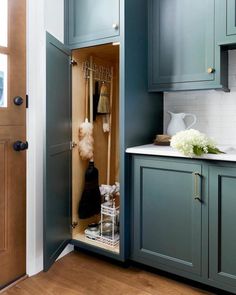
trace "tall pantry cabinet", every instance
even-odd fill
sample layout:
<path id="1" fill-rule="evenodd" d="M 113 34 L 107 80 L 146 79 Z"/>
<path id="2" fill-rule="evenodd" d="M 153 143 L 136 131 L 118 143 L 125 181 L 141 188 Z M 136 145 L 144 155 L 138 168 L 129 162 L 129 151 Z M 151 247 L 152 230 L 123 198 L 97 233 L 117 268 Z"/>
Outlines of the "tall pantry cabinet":
<path id="1" fill-rule="evenodd" d="M 65 2 L 65 44 L 62 44 L 51 35 L 47 33 L 46 72 L 46 93 L 47 97 L 45 114 L 44 201 L 44 269 L 47 270 L 53 263 L 68 243 L 118 260 L 123 261 L 129 256 L 130 232 L 130 166 L 129 159 L 125 154 L 125 149 L 131 146 L 149 143 L 158 132 L 162 132 L 162 121 L 163 103 L 162 94 L 148 93 L 147 56 L 147 5 L 146 0 L 105 0 L 101 1 L 91 0 L 87 1 L 75 0 Z M 96 81 L 100 88 L 104 81 L 112 95 L 112 104 L 109 116 L 111 136 L 102 132 L 102 118 L 98 115 L 93 123 L 94 127 L 94 157 L 95 165 L 99 171 L 99 184 L 106 183 L 109 177 L 111 185 L 115 182 L 120 182 L 119 211 L 119 242 L 114 247 L 85 237 L 84 231 L 90 223 L 99 223 L 100 215 L 87 219 L 81 219 L 78 213 L 78 206 L 84 186 L 84 175 L 89 162 L 80 160 L 78 146 L 79 142 L 78 133 L 78 128 L 88 114 L 90 107 L 86 102 L 90 93 L 94 92 Z M 93 82 L 89 89 L 86 68 L 93 72 Z M 99 76 L 103 70 L 107 73 L 109 82 Z M 110 166 L 107 156 L 110 150 Z"/>

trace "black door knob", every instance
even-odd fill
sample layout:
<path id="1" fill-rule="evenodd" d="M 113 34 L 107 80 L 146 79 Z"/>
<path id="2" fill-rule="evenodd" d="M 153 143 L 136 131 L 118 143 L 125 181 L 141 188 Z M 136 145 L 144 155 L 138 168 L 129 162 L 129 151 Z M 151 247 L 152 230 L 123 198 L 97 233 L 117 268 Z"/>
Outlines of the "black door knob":
<path id="1" fill-rule="evenodd" d="M 13 144 L 13 149 L 16 151 L 22 151 L 28 149 L 28 142 L 26 141 L 27 142 L 17 141 Z"/>
<path id="2" fill-rule="evenodd" d="M 19 106 L 23 104 L 24 101 L 22 97 L 18 96 L 16 96 L 13 100 L 15 105 Z"/>

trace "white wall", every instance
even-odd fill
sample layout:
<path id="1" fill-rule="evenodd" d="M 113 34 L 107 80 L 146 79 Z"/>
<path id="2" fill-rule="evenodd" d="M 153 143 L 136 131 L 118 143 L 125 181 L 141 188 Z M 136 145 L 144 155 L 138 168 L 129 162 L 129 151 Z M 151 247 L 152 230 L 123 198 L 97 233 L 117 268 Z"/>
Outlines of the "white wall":
<path id="1" fill-rule="evenodd" d="M 47 31 L 56 37 L 59 41 L 63 42 L 64 40 L 64 0 L 45 0 L 45 26 Z"/>
<path id="2" fill-rule="evenodd" d="M 236 50 L 234 50 L 229 52 L 229 87 L 231 91 L 229 94 L 222 91 L 195 91 L 193 92 L 189 91 L 185 92 L 165 93 L 164 102 L 164 131 L 166 131 L 170 117 L 166 112 L 168 111 L 193 113 L 197 115 L 198 122 L 193 128 L 205 133 L 209 136 L 214 138 L 218 144 L 236 146 L 236 73 Z"/>
<path id="3" fill-rule="evenodd" d="M 39 0 L 35 1 L 27 0 L 27 92 L 29 95 L 29 108 L 27 112 L 27 137 L 29 144 L 29 149 L 27 155 L 27 275 L 33 275 L 39 272 L 43 269 L 43 153 L 44 131 L 44 122 L 46 95 L 46 78 L 45 51 L 46 47 L 45 38 L 46 29 L 63 43 L 64 35 L 64 0 Z M 73 249 L 71 247 L 66 250 L 69 251 Z"/>

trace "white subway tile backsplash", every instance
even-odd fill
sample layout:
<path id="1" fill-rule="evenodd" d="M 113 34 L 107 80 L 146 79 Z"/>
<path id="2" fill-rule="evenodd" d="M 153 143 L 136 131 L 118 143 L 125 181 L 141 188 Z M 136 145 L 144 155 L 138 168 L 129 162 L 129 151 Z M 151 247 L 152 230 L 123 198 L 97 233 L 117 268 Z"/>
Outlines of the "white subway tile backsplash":
<path id="1" fill-rule="evenodd" d="M 219 145 L 231 145 L 236 146 L 236 50 L 229 51 L 229 87 L 231 91 L 228 93 L 221 91 L 208 90 L 210 91 L 189 91 L 183 92 L 165 93 L 164 98 L 164 131 L 166 132 L 170 117 L 167 111 L 176 112 L 194 113 L 197 117 L 197 123 L 193 128 L 205 133 L 216 140 Z M 186 118 L 186 122 L 187 126 L 191 122 L 191 118 Z"/>

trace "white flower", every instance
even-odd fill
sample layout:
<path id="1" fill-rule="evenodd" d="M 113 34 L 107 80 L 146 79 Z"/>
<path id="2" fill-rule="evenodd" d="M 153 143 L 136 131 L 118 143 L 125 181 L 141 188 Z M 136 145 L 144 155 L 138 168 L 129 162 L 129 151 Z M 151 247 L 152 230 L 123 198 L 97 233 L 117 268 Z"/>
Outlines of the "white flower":
<path id="1" fill-rule="evenodd" d="M 214 151 L 214 153 L 218 153 L 220 152 L 216 147 L 216 145 L 214 141 L 206 136 L 206 135 L 194 129 L 189 129 L 191 130 L 187 130 L 179 132 L 174 136 L 172 137 L 171 142 L 171 147 L 172 147 L 180 152 L 186 156 L 192 157 L 195 155 L 199 156 L 205 153 L 207 154 L 208 153 Z"/>

